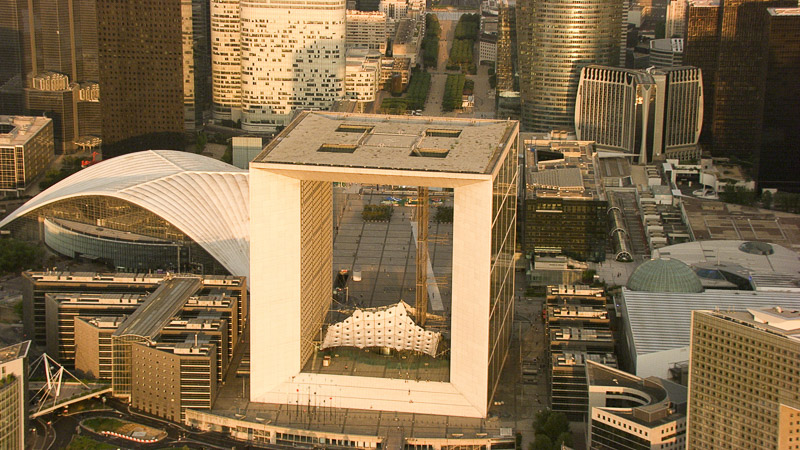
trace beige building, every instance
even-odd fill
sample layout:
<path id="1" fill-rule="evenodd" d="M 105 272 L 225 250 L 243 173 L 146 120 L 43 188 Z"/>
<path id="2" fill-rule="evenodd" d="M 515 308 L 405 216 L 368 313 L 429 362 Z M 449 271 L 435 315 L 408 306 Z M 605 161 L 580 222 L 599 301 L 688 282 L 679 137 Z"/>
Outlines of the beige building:
<path id="1" fill-rule="evenodd" d="M 28 187 L 35 178 L 44 171 L 54 158 L 54 147 L 53 124 L 52 120 L 45 117 L 7 116 L 0 116 L 0 192 L 20 194 Z"/>
<path id="2" fill-rule="evenodd" d="M 126 316 L 114 316 L 112 317 L 75 317 L 74 322 L 76 349 L 75 354 L 75 369 L 85 377 L 103 380 L 111 380 L 112 374 L 112 349 L 111 336 L 121 323 L 125 320 Z"/>
<path id="3" fill-rule="evenodd" d="M 380 86 L 385 88 L 395 75 L 401 78 L 401 85 L 404 90 L 410 80 L 410 72 L 411 62 L 409 58 L 393 57 L 386 57 L 381 59 L 380 82 Z"/>
<path id="4" fill-rule="evenodd" d="M 346 48 L 349 49 L 355 48 L 373 50 L 378 50 L 381 54 L 385 54 L 388 38 L 387 34 L 388 30 L 387 19 L 385 12 L 375 11 L 371 11 L 347 10 L 346 15 Z"/>
<path id="5" fill-rule="evenodd" d="M 371 102 L 375 100 L 377 93 L 380 89 L 381 71 L 381 54 L 377 51 L 372 51 L 361 49 L 347 49 L 346 76 L 346 85 L 345 89 L 347 98 L 356 100 L 360 102 Z"/>
<path id="6" fill-rule="evenodd" d="M 423 35 L 424 18 L 421 20 L 406 18 L 398 21 L 396 31 L 392 43 L 392 55 L 397 58 L 406 58 L 410 59 L 410 66 L 416 65 L 421 46 Z"/>
<path id="7" fill-rule="evenodd" d="M 27 419 L 27 371 L 28 362 L 27 357 L 30 346 L 30 341 L 26 341 L 4 348 L 0 348 L 0 448 L 5 449 L 26 448 L 25 443 Z"/>
<path id="8" fill-rule="evenodd" d="M 775 307 L 749 309 L 745 312 L 696 311 L 692 313 L 689 395 L 688 449 L 747 448 L 772 449 L 791 449 L 800 447 L 800 381 L 797 376 L 800 369 L 800 311 Z"/>

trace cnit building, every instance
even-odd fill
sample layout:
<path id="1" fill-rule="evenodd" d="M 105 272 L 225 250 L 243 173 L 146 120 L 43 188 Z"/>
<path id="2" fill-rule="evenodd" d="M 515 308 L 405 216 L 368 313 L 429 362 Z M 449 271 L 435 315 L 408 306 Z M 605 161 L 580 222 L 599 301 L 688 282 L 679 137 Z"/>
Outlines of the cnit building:
<path id="1" fill-rule="evenodd" d="M 315 402 L 312 395 L 330 399 L 341 408 L 486 418 L 508 350 L 513 318 L 515 228 L 516 224 L 518 122 L 507 121 L 304 112 L 250 164 L 250 182 L 251 208 L 251 324 L 251 365 L 250 402 L 283 404 Z M 442 381 L 310 373 L 303 368 L 316 351 L 314 347 L 331 304 L 333 232 L 333 182 L 452 188 L 454 200 L 452 267 L 452 303 L 450 323 L 449 379 Z M 375 315 L 375 331 L 389 328 L 390 317 L 379 318 Z"/>

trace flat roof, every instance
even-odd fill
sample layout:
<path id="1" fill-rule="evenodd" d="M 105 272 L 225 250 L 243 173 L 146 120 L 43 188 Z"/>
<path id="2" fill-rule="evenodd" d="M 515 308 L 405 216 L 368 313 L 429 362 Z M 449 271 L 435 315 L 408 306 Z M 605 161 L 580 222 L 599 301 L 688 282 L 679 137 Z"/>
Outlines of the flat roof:
<path id="1" fill-rule="evenodd" d="M 623 310 L 626 330 L 634 344 L 636 354 L 641 355 L 690 346 L 691 324 L 691 310 L 724 310 L 745 312 L 749 308 L 761 308 L 779 305 L 787 309 L 800 309 L 800 293 L 784 292 L 709 290 L 699 293 L 661 293 L 634 291 L 623 288 L 619 307 Z"/>
<path id="2" fill-rule="evenodd" d="M 796 7 L 776 8 L 766 8 L 770 15 L 777 16 L 800 16 L 800 7 Z"/>
<path id="3" fill-rule="evenodd" d="M 672 245 L 655 250 L 653 254 L 653 259 L 664 258 L 677 259 L 690 266 L 712 264 L 719 265 L 739 265 L 753 273 L 766 276 L 773 274 L 791 275 L 797 277 L 800 272 L 800 255 L 795 252 L 777 244 L 765 243 L 766 247 L 772 250 L 772 254 L 758 254 L 745 251 L 743 246 L 751 241 L 737 240 L 703 240 Z"/>
<path id="4" fill-rule="evenodd" d="M 40 116 L 16 116 L 0 115 L 0 146 L 11 146 L 24 145 L 52 120 L 48 118 Z"/>
<path id="5" fill-rule="evenodd" d="M 27 356 L 31 341 L 24 341 L 4 348 L 0 348 L 0 364 L 9 362 L 19 358 Z"/>
<path id="6" fill-rule="evenodd" d="M 196 293 L 202 288 L 202 279 L 198 277 L 176 277 L 164 281 L 147 299 L 142 305 L 123 322 L 113 336 L 133 335 L 153 339 L 160 331 L 166 325 L 175 317 L 191 295 Z"/>
<path id="7" fill-rule="evenodd" d="M 499 157 L 516 134 L 519 122 L 507 120 L 465 119 L 437 117 L 373 115 L 307 111 L 302 113 L 255 158 L 251 164 L 282 164 L 440 172 L 490 174 L 499 162 Z"/>

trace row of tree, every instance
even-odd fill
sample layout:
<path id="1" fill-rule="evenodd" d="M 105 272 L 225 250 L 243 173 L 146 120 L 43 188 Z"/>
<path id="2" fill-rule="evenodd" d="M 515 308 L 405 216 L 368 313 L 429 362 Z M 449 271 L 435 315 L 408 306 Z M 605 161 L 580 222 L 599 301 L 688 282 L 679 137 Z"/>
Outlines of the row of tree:
<path id="1" fill-rule="evenodd" d="M 440 39 L 441 29 L 437 16 L 433 14 L 426 14 L 426 32 L 421 45 L 423 50 L 423 64 L 425 68 L 431 67 L 436 68 L 438 64 L 439 43 Z"/>
<path id="2" fill-rule="evenodd" d="M 419 110 L 423 109 L 429 93 L 431 81 L 431 76 L 428 72 L 415 68 L 412 72 L 406 91 L 405 97 L 394 97 L 384 98 L 381 102 L 380 110 L 384 114 L 403 114 L 409 110 Z"/>
<path id="3" fill-rule="evenodd" d="M 442 102 L 442 111 L 447 112 L 461 108 L 463 91 L 466 80 L 466 77 L 462 74 L 448 74 L 445 85 Z"/>
<path id="4" fill-rule="evenodd" d="M 474 50 L 475 42 L 478 38 L 480 27 L 480 14 L 463 14 L 457 23 L 454 35 L 454 41 L 451 47 L 447 67 L 448 70 L 461 70 L 462 72 L 474 74 L 477 73 L 477 67 L 474 61 Z"/>

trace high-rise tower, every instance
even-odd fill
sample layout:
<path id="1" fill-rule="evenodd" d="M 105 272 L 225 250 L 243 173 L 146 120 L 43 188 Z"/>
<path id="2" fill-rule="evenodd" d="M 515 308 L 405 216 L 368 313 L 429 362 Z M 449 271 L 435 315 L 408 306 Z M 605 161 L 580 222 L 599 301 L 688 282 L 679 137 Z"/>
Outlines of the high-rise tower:
<path id="1" fill-rule="evenodd" d="M 102 106 L 102 125 L 105 154 L 111 156 L 152 148 L 177 149 L 182 148 L 184 88 L 183 84 L 182 31 L 181 0 L 139 0 L 134 2 L 107 0 L 97 0 L 97 14 L 100 72 L 100 83 L 103 89 Z"/>
<path id="2" fill-rule="evenodd" d="M 573 127 L 575 98 L 581 67 L 590 64 L 615 65 L 619 62 L 625 6 L 623 2 L 607 0 L 569 1 L 541 0 L 522 0 L 517 3 L 518 40 L 520 75 L 520 88 L 522 100 L 522 127 L 527 130 L 540 132 Z"/>
<path id="3" fill-rule="evenodd" d="M 237 120 L 241 114 L 242 128 L 251 131 L 269 131 L 287 124 L 296 109 L 328 109 L 335 101 L 344 98 L 346 57 L 345 53 L 346 1 L 315 0 L 297 2 L 274 0 L 215 0 L 212 4 L 212 21 L 214 106 L 215 116 L 220 119 Z"/>

